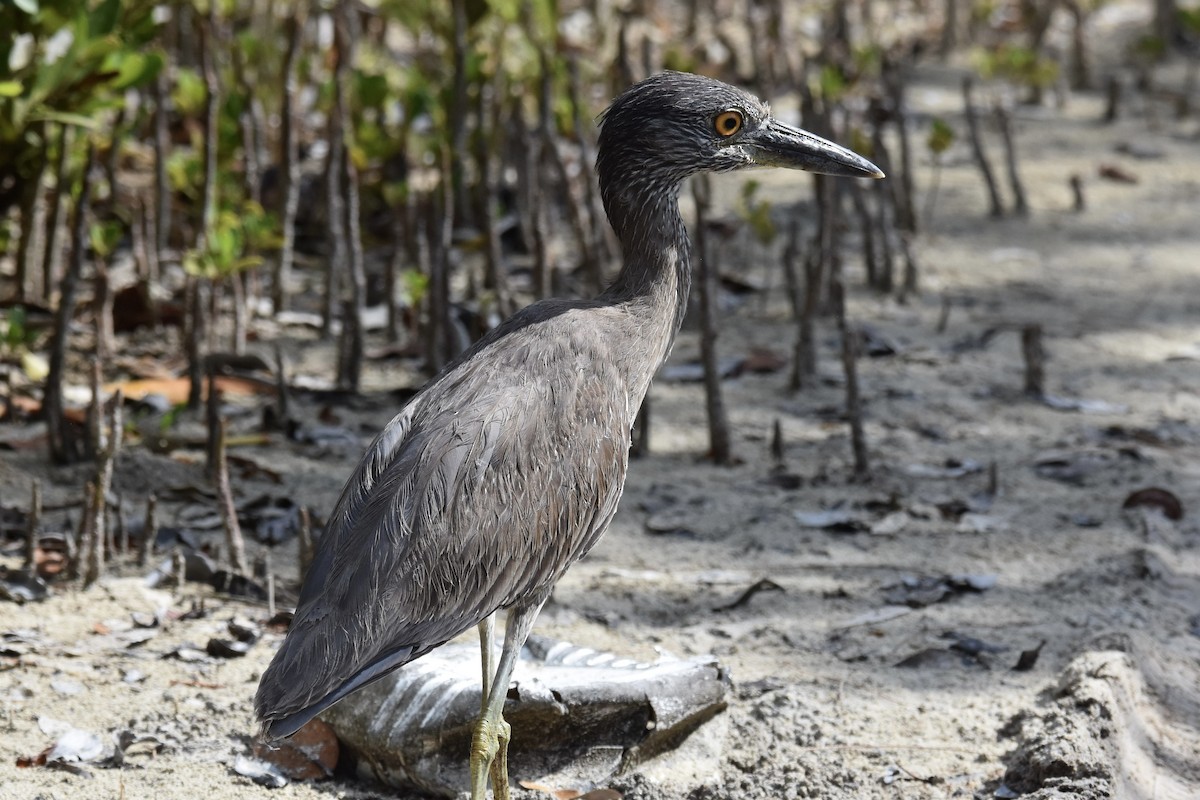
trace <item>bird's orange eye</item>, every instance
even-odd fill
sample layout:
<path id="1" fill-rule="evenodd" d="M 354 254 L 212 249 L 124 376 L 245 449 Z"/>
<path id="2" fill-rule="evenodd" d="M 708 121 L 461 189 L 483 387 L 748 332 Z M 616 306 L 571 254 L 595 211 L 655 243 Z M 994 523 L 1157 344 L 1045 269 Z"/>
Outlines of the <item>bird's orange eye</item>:
<path id="1" fill-rule="evenodd" d="M 714 119 L 714 127 L 717 133 L 724 137 L 731 137 L 740 131 L 743 125 L 743 116 L 741 112 L 734 110 L 730 110 L 721 113 Z"/>

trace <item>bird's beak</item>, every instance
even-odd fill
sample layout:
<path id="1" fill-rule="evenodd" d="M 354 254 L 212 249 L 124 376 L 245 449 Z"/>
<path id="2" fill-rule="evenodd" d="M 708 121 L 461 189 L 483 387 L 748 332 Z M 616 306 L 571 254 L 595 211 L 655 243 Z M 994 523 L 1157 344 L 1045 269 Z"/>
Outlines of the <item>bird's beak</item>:
<path id="1" fill-rule="evenodd" d="M 834 176 L 853 177 L 884 178 L 884 174 L 878 167 L 866 159 L 847 149 L 808 132 L 770 118 L 757 130 L 743 137 L 742 144 L 748 148 L 755 164 L 761 166 L 797 169 Z"/>

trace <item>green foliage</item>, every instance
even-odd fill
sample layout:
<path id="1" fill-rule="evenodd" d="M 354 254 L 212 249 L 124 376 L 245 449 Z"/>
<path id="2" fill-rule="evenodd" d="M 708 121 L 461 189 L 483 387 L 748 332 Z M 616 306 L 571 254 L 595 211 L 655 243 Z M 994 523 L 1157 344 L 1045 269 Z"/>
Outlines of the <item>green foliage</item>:
<path id="1" fill-rule="evenodd" d="M 163 4 L 161 0 L 0 0 L 0 105 L 0 187 L 21 185 L 54 155 L 60 124 L 90 128 L 101 153 L 111 146 L 143 163 L 149 149 L 127 147 L 132 136 L 146 142 L 152 129 L 146 122 L 152 103 L 140 103 L 137 114 L 118 126 L 111 124 L 127 90 L 145 89 L 161 75 L 176 37 L 161 43 L 156 7 L 179 20 L 204 21 L 214 3 L 222 31 L 208 42 L 214 46 L 221 93 L 218 124 L 217 212 L 199 247 L 185 254 L 185 266 L 191 274 L 218 279 L 259 263 L 257 254 L 280 246 L 279 222 L 246 199 L 244 144 L 240 121 L 253 108 L 275 118 L 282 104 L 282 65 L 289 18 L 303 11 L 294 3 L 246 3 L 235 0 L 190 0 Z M 516 110 L 532 122 L 539 106 L 542 68 L 550 70 L 552 124 L 559 132 L 569 130 L 577 115 L 588 121 L 597 109 L 572 107 L 560 26 L 560 0 L 466 0 L 467 46 L 464 75 L 456 76 L 453 4 L 440 0 L 366 0 L 371 14 L 386 21 L 389 36 L 378 37 L 370 27 L 356 41 L 347 146 L 363 180 L 364 204 L 401 205 L 412 188 L 389 170 L 401 149 L 421 177 L 438 167 L 450 141 L 449 103 L 458 76 L 467 78 L 468 129 L 474 126 L 475 93 L 490 81 L 504 115 Z M 175 235 L 198 229 L 204 179 L 203 130 L 207 88 L 191 43 L 170 59 L 171 139 L 166 155 L 169 184 L 176 194 Z M 328 113 L 332 107 L 333 58 L 313 45 L 311 18 L 296 77 L 303 87 L 317 89 L 316 111 Z M 109 258 L 130 219 L 91 226 L 89 243 L 98 258 Z M 76 136 L 67 156 L 67 176 L 78 187 L 83 138 Z M 425 279 L 415 272 L 405 278 L 406 293 L 414 303 L 427 294 Z M 770 224 L 768 203 L 746 205 L 758 228 Z M 0 252 L 5 252 L 13 217 L 0 208 Z M 335 7 L 334 0 L 306 4 L 309 14 L 326 14 Z M 585 85 L 605 67 L 581 60 Z M 399 49 L 391 35 L 397 32 L 407 39 Z M 503 132 L 486 126 L 482 134 L 500 137 Z M 276 143 L 267 129 L 264 145 L 273 149 Z M 586 94 L 579 101 L 589 105 L 595 99 Z M 688 58 L 681 48 L 671 58 Z M 195 32 L 183 30 L 179 41 Z"/>
<path id="2" fill-rule="evenodd" d="M 114 220 L 109 221 L 92 223 L 89 230 L 89 237 L 92 249 L 99 258 L 106 260 L 112 255 L 120 241 L 125 228 L 121 222 Z"/>
<path id="3" fill-rule="evenodd" d="M 187 403 L 180 403 L 173 406 L 166 412 L 162 415 L 158 421 L 158 428 L 160 433 L 165 434 L 171 430 L 187 410 Z"/>
<path id="4" fill-rule="evenodd" d="M 409 190 L 409 186 L 407 181 L 385 181 L 380 188 L 382 197 L 385 203 L 392 208 L 399 208 L 406 202 Z"/>
<path id="5" fill-rule="evenodd" d="M 989 79 L 994 78 L 1004 79 L 1020 85 L 1036 88 L 1047 88 L 1057 80 L 1059 73 L 1058 63 L 1041 55 L 1029 48 L 1018 44 L 1005 43 L 991 50 L 978 50 L 974 56 L 976 67 L 982 77 Z"/>
<path id="6" fill-rule="evenodd" d="M 663 57 L 664 68 L 672 70 L 687 72 L 695 71 L 697 67 L 697 60 L 690 50 L 677 45 L 668 47 Z"/>
<path id="7" fill-rule="evenodd" d="M 142 51 L 155 33 L 152 0 L 104 0 L 90 5 L 72 0 L 28 0 L 19 4 L 0 4 L 0 28 L 13 34 L 0 41 L 0 151 L 7 151 L 7 161 L 13 161 L 12 145 L 25 140 L 25 131 L 35 123 L 49 119 L 77 125 L 88 117 L 120 102 L 120 90 L 145 84 L 155 76 L 162 65 L 162 58 Z M 0 154 L 0 167 L 5 163 L 5 156 Z"/>
<path id="8" fill-rule="evenodd" d="M 749 226 L 758 241 L 764 245 L 769 245 L 775 238 L 777 234 L 777 229 L 771 217 L 771 204 L 768 200 L 756 199 L 756 195 L 760 187 L 759 181 L 748 180 L 742 185 L 737 207 L 737 213 Z"/>
<path id="9" fill-rule="evenodd" d="M 437 108 L 436 93 L 430 83 L 425 80 L 424 76 L 415 70 L 409 72 L 407 84 L 404 89 L 401 96 L 402 105 L 407 118 L 412 119 L 432 115 Z"/>
<path id="10" fill-rule="evenodd" d="M 88 31 L 89 37 L 94 39 L 107 36 L 112 32 L 117 22 L 120 9 L 120 0 L 102 0 L 88 15 Z"/>
<path id="11" fill-rule="evenodd" d="M 1149 34 L 1138 38 L 1131 46 L 1131 55 L 1136 59 L 1149 62 L 1156 62 L 1162 59 L 1168 50 L 1166 44 L 1160 36 Z"/>
<path id="12" fill-rule="evenodd" d="M 275 250 L 282 246 L 282 238 L 280 234 L 278 221 L 273 214 L 269 213 L 258 202 L 246 201 L 241 210 L 239 216 L 247 247 L 253 251 Z"/>
<path id="13" fill-rule="evenodd" d="M 523 5 L 524 24 L 526 33 L 532 40 L 548 45 L 552 44 L 557 35 L 559 14 L 557 0 L 527 0 Z"/>
<path id="14" fill-rule="evenodd" d="M 813 92 L 827 102 L 834 103 L 841 99 L 847 91 L 848 85 L 847 78 L 839 66 L 828 62 L 821 67 Z"/>
<path id="15" fill-rule="evenodd" d="M 507 23 L 516 23 L 519 19 L 521 8 L 521 0 L 488 0 L 487 5 L 494 14 Z"/>
<path id="16" fill-rule="evenodd" d="M 207 94 L 207 90 L 203 79 L 196 70 L 180 67 L 175 72 L 175 84 L 171 92 L 171 100 L 177 110 L 184 116 L 199 116 L 202 112 Z"/>
<path id="17" fill-rule="evenodd" d="M 442 0 L 378 0 L 378 10 L 381 15 L 398 22 L 407 30 L 415 32 L 432 29 L 439 34 L 446 29 L 449 22 L 451 4 Z"/>
<path id="18" fill-rule="evenodd" d="M 417 307 L 423 300 L 429 288 L 429 277 L 418 270 L 411 269 L 404 271 L 401 275 L 401 288 L 402 300 L 408 307 Z"/>
<path id="19" fill-rule="evenodd" d="M 203 179 L 203 165 L 197 151 L 193 149 L 178 148 L 171 151 L 166 160 L 167 175 L 171 190 L 182 194 L 193 200 L 198 200 Z"/>
<path id="20" fill-rule="evenodd" d="M 984 26 L 997 14 L 1000 4 L 1000 0 L 974 0 L 969 7 L 971 24 L 975 26 Z"/>
<path id="21" fill-rule="evenodd" d="M 876 75 L 880 73 L 883 62 L 884 51 L 882 46 L 876 43 L 870 43 L 853 48 L 852 56 L 855 70 L 859 75 Z"/>
<path id="22" fill-rule="evenodd" d="M 27 324 L 27 316 L 24 306 L 16 305 L 8 309 L 4 317 L 0 321 L 0 343 L 6 352 L 18 352 L 25 348 L 32 347 L 36 338 L 36 332 L 30 329 Z"/>
<path id="23" fill-rule="evenodd" d="M 1184 30 L 1189 32 L 1195 35 L 1200 33 L 1200 6 L 1192 8 L 1182 8 L 1178 9 L 1180 27 Z"/>
<path id="24" fill-rule="evenodd" d="M 117 73 L 110 87 L 115 90 L 122 90 L 133 87 L 146 85 L 157 76 L 164 66 L 164 58 L 159 52 L 129 52 L 120 54 L 111 54 L 106 62 L 106 68 Z"/>
<path id="25" fill-rule="evenodd" d="M 389 97 L 389 87 L 387 77 L 382 74 L 366 74 L 361 71 L 356 71 L 355 78 L 357 97 L 360 107 L 378 109 L 382 108 Z"/>
<path id="26" fill-rule="evenodd" d="M 868 158 L 875 158 L 875 150 L 874 143 L 866 130 L 859 126 L 855 125 L 848 132 L 850 141 L 849 146 L 855 152 L 859 153 Z"/>
<path id="27" fill-rule="evenodd" d="M 351 147 L 353 160 L 356 166 L 361 169 L 365 163 L 376 160 L 384 160 L 394 151 L 398 143 L 396 137 L 376 120 L 364 119 L 356 126 L 355 140 Z"/>
<path id="28" fill-rule="evenodd" d="M 943 118 L 935 117 L 932 122 L 930 131 L 926 141 L 927 148 L 936 156 L 941 154 L 948 150 L 955 140 L 956 136 L 954 129 Z"/>
<path id="29" fill-rule="evenodd" d="M 249 64 L 259 64 L 261 59 L 278 58 L 277 54 L 271 52 L 263 45 L 270 40 L 262 39 L 260 31 L 253 28 L 248 25 L 247 29 L 235 35 L 235 46 L 241 53 L 241 57 Z"/>
<path id="30" fill-rule="evenodd" d="M 238 209 L 223 208 L 206 234 L 203 248 L 190 250 L 186 252 L 182 263 L 189 274 L 214 280 L 221 279 L 262 263 L 262 257 L 248 253 L 258 241 L 270 240 L 268 230 L 274 227 L 259 204 L 248 202 Z"/>
<path id="31" fill-rule="evenodd" d="M 33 351 L 38 337 L 37 331 L 28 325 L 24 306 L 12 306 L 5 314 L 0 315 L 0 361 L 17 365 L 29 380 L 36 382 L 44 380 L 48 370 L 48 363 L 45 358 Z"/>
<path id="32" fill-rule="evenodd" d="M 158 30 L 153 20 L 154 0 L 17 0 L 0 3 L 0 57 L 0 185 L 24 181 L 39 173 L 47 158 L 48 139 L 45 122 L 92 128 L 99 127 L 98 118 L 123 102 L 123 90 L 141 86 L 154 79 L 164 63 L 160 55 L 146 49 Z"/>
<path id="33" fill-rule="evenodd" d="M 221 102 L 218 108 L 218 147 L 219 155 L 230 156 L 241 147 L 243 141 L 240 118 L 249 101 L 240 93 L 230 91 L 221 95 Z M 224 177 L 234 178 L 231 170 L 224 170 Z"/>

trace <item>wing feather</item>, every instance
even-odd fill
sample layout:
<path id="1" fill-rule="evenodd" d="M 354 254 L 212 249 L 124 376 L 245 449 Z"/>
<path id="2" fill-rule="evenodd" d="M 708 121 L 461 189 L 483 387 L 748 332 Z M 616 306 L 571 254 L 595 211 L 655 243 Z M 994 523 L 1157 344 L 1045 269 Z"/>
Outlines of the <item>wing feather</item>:
<path id="1" fill-rule="evenodd" d="M 591 549 L 613 516 L 623 485 L 632 419 L 623 378 L 602 353 L 588 352 L 590 343 L 569 340 L 537 356 L 551 365 L 536 379 L 524 361 L 536 347 L 500 339 L 484 359 L 467 360 L 419 393 L 370 445 L 334 508 L 301 592 L 292 629 L 260 683 L 255 705 L 271 732 L 283 736 L 344 695 L 469 629 L 495 610 L 552 587 L 568 566 Z"/>

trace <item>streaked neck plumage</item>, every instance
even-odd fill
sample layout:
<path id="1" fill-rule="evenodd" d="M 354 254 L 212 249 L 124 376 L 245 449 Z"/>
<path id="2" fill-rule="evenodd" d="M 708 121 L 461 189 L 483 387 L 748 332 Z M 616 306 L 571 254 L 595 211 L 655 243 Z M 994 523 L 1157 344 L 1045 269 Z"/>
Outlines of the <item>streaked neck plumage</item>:
<path id="1" fill-rule="evenodd" d="M 654 371 L 668 357 L 686 311 L 691 282 L 690 241 L 678 207 L 679 180 L 638 182 L 616 187 L 602 180 L 601 190 L 606 212 L 622 246 L 624 263 L 617 277 L 600 298 L 624 306 L 637 318 L 637 326 L 646 338 L 642 343 L 653 356 Z"/>

